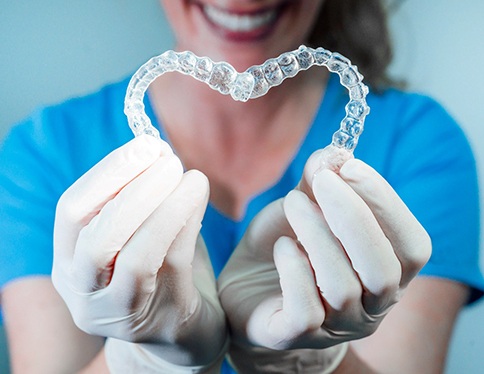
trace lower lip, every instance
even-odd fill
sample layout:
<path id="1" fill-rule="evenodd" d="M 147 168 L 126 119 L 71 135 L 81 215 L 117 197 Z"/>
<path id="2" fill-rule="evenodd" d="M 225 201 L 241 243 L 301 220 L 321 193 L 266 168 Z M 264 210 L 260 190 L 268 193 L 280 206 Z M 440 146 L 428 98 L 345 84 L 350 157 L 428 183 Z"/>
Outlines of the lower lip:
<path id="1" fill-rule="evenodd" d="M 276 15 L 272 21 L 262 26 L 252 30 L 248 31 L 235 31 L 227 29 L 215 23 L 210 19 L 209 19 L 203 10 L 204 9 L 200 9 L 204 17 L 207 22 L 216 33 L 221 36 L 225 39 L 229 41 L 236 42 L 250 42 L 259 41 L 268 37 L 272 33 L 275 28 L 278 21 L 280 19 L 283 12 L 283 8 L 281 8 L 276 10 Z"/>

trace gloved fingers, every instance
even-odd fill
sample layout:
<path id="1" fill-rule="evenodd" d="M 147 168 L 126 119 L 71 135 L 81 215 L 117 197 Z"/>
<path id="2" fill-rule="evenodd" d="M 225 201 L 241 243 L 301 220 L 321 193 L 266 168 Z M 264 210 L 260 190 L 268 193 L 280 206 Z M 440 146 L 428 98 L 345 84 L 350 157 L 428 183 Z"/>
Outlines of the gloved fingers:
<path id="1" fill-rule="evenodd" d="M 70 187 L 62 195 L 57 205 L 54 235 L 55 240 L 54 257 L 70 261 L 73 255 L 79 231 L 101 210 L 103 206 L 115 196 L 120 190 L 156 161 L 160 156 L 173 154 L 172 150 L 166 143 L 147 135 L 135 138 L 121 147 L 113 151 L 82 176 Z"/>
<path id="2" fill-rule="evenodd" d="M 276 242 L 274 246 L 274 260 L 280 279 L 280 283 L 282 291 L 282 309 L 275 311 L 270 318 L 268 326 L 269 334 L 273 336 L 282 335 L 287 342 L 292 342 L 303 335 L 319 329 L 324 322 L 325 312 L 318 287 L 316 286 L 314 274 L 306 254 L 291 237 L 281 237 Z"/>
<path id="3" fill-rule="evenodd" d="M 80 231 L 72 263 L 72 278 L 76 283 L 75 288 L 80 292 L 91 292 L 104 287 L 109 283 L 117 254 L 134 233 L 167 196 L 175 189 L 181 179 L 183 171 L 180 161 L 175 155 L 160 158 L 118 192 L 114 198 L 106 203 L 99 213 Z"/>
<path id="4" fill-rule="evenodd" d="M 193 293 L 195 289 L 193 276 L 194 276 L 193 270 L 195 253 L 201 227 L 201 223 L 207 206 L 209 193 L 209 185 L 207 177 L 197 170 L 190 170 L 185 174 L 180 186 L 167 201 L 164 209 L 168 212 L 175 210 L 180 210 L 179 206 L 184 204 L 189 205 L 195 204 L 194 209 L 185 224 L 181 229 L 170 246 L 158 272 L 157 284 L 162 287 L 162 293 L 169 293 L 175 303 L 183 303 L 188 304 L 197 302 L 197 297 Z M 153 265 L 157 262 L 153 260 Z"/>
<path id="5" fill-rule="evenodd" d="M 214 273 L 207 248 L 201 234 L 198 234 L 192 266 L 193 270 L 193 281 L 195 285 L 202 297 L 207 300 L 213 305 L 219 308 L 219 312 L 223 315 L 222 309 L 218 295 L 216 279 Z"/>
<path id="6" fill-rule="evenodd" d="M 131 295 L 152 294 L 158 287 L 167 294 L 173 291 L 171 297 L 185 296 L 175 292 L 182 292 L 187 286 L 187 280 L 180 284 L 180 273 L 185 277 L 192 262 L 195 243 L 200 226 L 200 221 L 206 206 L 208 191 L 208 183 L 206 177 L 198 172 L 189 172 L 184 174 L 182 180 L 176 188 L 139 227 L 117 256 L 113 276 L 109 288 L 114 293 L 121 295 Z M 173 248 L 175 254 L 170 254 L 169 263 L 165 263 L 167 254 Z M 193 292 L 193 286 L 190 282 L 188 292 Z"/>
<path id="7" fill-rule="evenodd" d="M 364 289 L 362 301 L 365 309 L 369 314 L 379 314 L 395 303 L 395 299 L 398 292 L 402 273 L 401 265 L 389 241 L 383 232 L 377 220 L 370 209 L 359 195 L 334 172 L 327 170 L 322 170 L 316 174 L 313 180 L 313 191 L 316 199 L 332 232 L 339 240 L 350 260 L 353 268 L 357 274 Z"/>
<path id="8" fill-rule="evenodd" d="M 324 299 L 333 309 L 343 311 L 350 305 L 361 304 L 362 289 L 359 281 L 345 252 L 337 238 L 332 233 L 318 205 L 310 200 L 303 192 L 294 190 L 287 195 L 284 201 L 284 208 L 288 220 L 296 234 L 299 241 L 308 255 L 316 283 Z"/>
<path id="9" fill-rule="evenodd" d="M 249 226 L 243 239 L 245 243 L 245 247 L 253 252 L 247 254 L 260 261 L 269 263 L 273 263 L 273 246 L 277 239 L 282 236 L 287 236 L 296 237 L 292 229 L 287 220 L 283 206 L 283 199 L 278 199 L 268 205 L 260 212 L 255 217 Z M 237 256 L 237 250 L 231 257 Z"/>
<path id="10" fill-rule="evenodd" d="M 334 236 L 327 223 L 319 206 L 308 198 L 305 193 L 296 190 L 291 192 L 285 197 L 284 206 L 287 217 L 294 230 L 301 245 L 307 253 L 324 309 L 326 314 L 323 328 L 332 328 L 336 331 L 344 330 L 349 331 L 354 330 L 355 321 L 362 321 L 362 315 L 367 313 L 363 308 L 363 287 L 344 249 L 338 239 Z M 305 343 L 310 347 L 324 346 L 334 339 L 328 339 L 328 335 L 323 329 L 305 337 Z"/>
<path id="11" fill-rule="evenodd" d="M 329 144 L 327 147 L 318 150 L 313 153 L 306 162 L 301 180 L 297 188 L 308 195 L 311 200 L 315 201 L 312 189 L 313 178 L 320 170 L 327 169 L 332 171 L 338 173 L 343 164 L 348 160 L 354 158 L 353 153 L 349 152 L 346 150 Z"/>
<path id="12" fill-rule="evenodd" d="M 197 238 L 193 260 L 192 264 L 194 277 L 194 281 L 197 285 L 199 282 L 202 286 L 208 284 L 212 284 L 216 286 L 216 280 L 207 247 L 201 234 L 199 232 Z M 215 292 L 215 296 L 218 300 L 217 292 Z"/>
<path id="13" fill-rule="evenodd" d="M 179 187 L 165 203 L 167 212 L 171 209 L 178 210 L 180 205 L 193 205 L 194 209 L 186 224 L 181 230 L 172 244 L 165 258 L 164 263 L 168 266 L 179 269 L 187 268 L 191 271 L 191 261 L 194 255 L 196 241 L 201 228 L 201 223 L 207 206 L 209 194 L 209 183 L 207 178 L 204 174 L 197 170 L 191 170 L 185 173 Z"/>
<path id="14" fill-rule="evenodd" d="M 401 264 L 402 270 L 402 277 L 400 285 L 403 289 L 412 280 L 429 259 L 431 252 L 431 245 L 429 236 L 401 199 L 385 179 L 378 174 L 374 169 L 359 160 L 352 160 L 342 167 L 341 176 L 364 201 L 369 206 L 386 236 L 389 240 Z"/>

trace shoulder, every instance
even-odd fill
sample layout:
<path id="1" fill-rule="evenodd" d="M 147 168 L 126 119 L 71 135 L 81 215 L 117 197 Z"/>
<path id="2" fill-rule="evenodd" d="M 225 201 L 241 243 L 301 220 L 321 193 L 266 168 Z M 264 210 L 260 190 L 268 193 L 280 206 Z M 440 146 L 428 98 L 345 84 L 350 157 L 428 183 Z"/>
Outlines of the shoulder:
<path id="1" fill-rule="evenodd" d="M 433 253 L 429 262 L 421 273 L 458 281 L 472 286 L 476 298 L 476 289 L 484 290 L 484 280 L 478 266 L 479 240 L 479 190 L 476 163 L 470 144 L 464 132 L 455 119 L 436 100 L 424 95 L 394 90 L 390 90 L 380 95 L 370 94 L 368 100 L 372 112 L 368 117 L 368 123 L 361 137 L 361 141 L 356 150 L 355 155 L 375 167 L 389 182 L 431 236 L 433 245 Z"/>
<path id="2" fill-rule="evenodd" d="M 119 82 L 105 86 L 93 93 L 84 96 L 72 98 L 61 103 L 54 105 L 38 108 L 31 117 L 24 121 L 24 126 L 29 123 L 37 130 L 41 130 L 45 136 L 51 135 L 55 138 L 55 132 L 59 135 L 75 135 L 71 141 L 82 140 L 95 137 L 103 133 L 109 133 L 115 136 L 126 128 L 118 126 L 122 124 L 128 125 L 123 112 L 124 98 L 128 80 L 124 80 Z"/>
<path id="3" fill-rule="evenodd" d="M 389 88 L 380 92 L 370 91 L 366 98 L 370 111 L 365 121 L 365 128 L 359 139 L 359 143 L 355 151 L 355 156 L 363 159 L 382 172 L 390 157 L 400 156 L 404 157 L 418 151 L 431 156 L 432 150 L 442 151 L 445 147 L 456 148 L 469 155 L 469 146 L 465 135 L 461 128 L 455 120 L 441 104 L 430 96 L 413 92 L 409 92 L 394 88 Z M 344 107 L 349 101 L 347 92 L 339 83 L 337 79 L 331 78 L 328 84 L 327 92 L 315 122 L 318 130 L 318 143 L 320 147 L 320 136 L 329 139 L 344 115 Z M 326 130 L 329 126 L 334 128 Z"/>
<path id="4" fill-rule="evenodd" d="M 461 132 L 457 123 L 442 105 L 430 96 L 417 93 L 403 91 L 395 89 L 389 89 L 381 93 L 370 93 L 367 99 L 372 111 L 368 117 L 369 123 L 380 131 L 385 131 L 393 132 L 394 136 L 399 135 L 405 135 L 406 130 L 428 132 L 428 135 L 447 135 L 449 131 L 454 132 L 456 131 Z M 370 127 L 370 131 L 375 130 Z"/>
<path id="5" fill-rule="evenodd" d="M 59 197 L 79 177 L 112 150 L 127 141 L 132 135 L 123 113 L 123 100 L 126 85 L 123 81 L 106 87 L 93 94 L 68 100 L 60 104 L 39 108 L 19 124 L 13 126 L 0 145 L 0 230 L 2 237 L 0 248 L 1 255 L 8 266 L 0 266 L 0 287 L 14 279 L 28 275 L 39 274 L 49 274 L 52 264 L 52 233 L 55 208 Z"/>
<path id="6" fill-rule="evenodd" d="M 444 164 L 451 162 L 461 162 L 472 168 L 474 167 L 474 158 L 467 137 L 457 122 L 441 104 L 431 97 L 422 94 L 405 92 L 395 89 L 389 89 L 380 94 L 370 93 L 367 98 L 371 111 L 367 118 L 365 130 L 360 138 L 360 143 L 357 148 L 357 153 L 374 165 L 383 173 L 390 172 L 391 165 L 406 169 L 427 163 Z"/>
<path id="7" fill-rule="evenodd" d="M 371 94 L 369 97 L 369 103 L 375 108 L 376 115 L 381 120 L 383 116 L 388 118 L 394 125 L 394 131 L 398 131 L 401 136 L 407 130 L 425 131 L 432 135 L 439 137 L 447 136 L 449 133 L 462 132 L 459 126 L 455 120 L 449 113 L 438 101 L 431 97 L 423 94 L 402 91 L 394 89 L 390 89 L 381 94 Z"/>
<path id="8" fill-rule="evenodd" d="M 71 174 L 68 183 L 72 182 L 109 152 L 123 144 L 132 137 L 123 111 L 124 99 L 128 79 L 106 86 L 91 94 L 80 97 L 72 98 L 61 103 L 37 108 L 31 115 L 18 124 L 14 125 L 3 140 L 0 150 L 0 157 L 9 163 L 22 163 L 22 160 L 31 164 L 37 162 L 48 167 L 49 164 L 56 165 L 56 169 Z M 33 173 L 33 169 L 29 168 L 25 172 Z M 67 168 L 71 170 L 61 170 Z"/>

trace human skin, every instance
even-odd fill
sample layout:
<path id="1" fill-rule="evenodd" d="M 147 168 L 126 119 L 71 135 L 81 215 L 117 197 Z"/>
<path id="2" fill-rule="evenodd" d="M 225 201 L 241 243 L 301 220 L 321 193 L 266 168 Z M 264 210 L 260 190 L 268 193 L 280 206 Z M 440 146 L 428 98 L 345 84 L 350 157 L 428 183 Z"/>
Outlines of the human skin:
<path id="1" fill-rule="evenodd" d="M 210 179 L 212 203 L 229 216 L 237 218 L 243 215 L 249 197 L 270 185 L 282 174 L 307 131 L 324 91 L 327 76 L 318 69 L 312 69 L 270 91 L 265 97 L 242 104 L 233 102 L 229 97 L 222 96 L 190 78 L 169 73 L 150 86 L 150 96 L 157 116 L 162 122 L 174 148 L 186 167 L 201 170 Z M 368 338 L 353 343 L 337 372 L 357 372 L 353 368 L 357 367 L 359 372 L 414 372 L 437 373 L 442 371 L 449 339 L 456 314 L 467 296 L 467 288 L 455 282 L 433 278 L 418 278 L 411 283 L 402 299 L 392 310 L 375 333 Z M 101 339 L 85 335 L 75 327 L 62 301 L 47 278 L 30 278 L 9 284 L 2 293 L 2 303 L 11 349 L 13 372 L 68 372 L 83 366 L 92 359 L 101 343 Z M 174 31 L 177 50 L 190 50 L 199 55 L 206 55 L 217 61 L 225 60 L 241 71 L 304 43 L 322 1 L 303 0 L 294 2 L 272 28 L 256 38 L 236 36 L 213 27 L 200 11 L 200 4 L 216 5 L 225 9 L 246 14 L 277 5 L 280 1 L 239 0 L 193 2 L 189 1 L 160 0 Z M 85 367 L 85 372 L 107 372 L 102 351 L 93 363 Z M 95 347 L 88 351 L 75 348 L 87 346 Z"/>
<path id="2" fill-rule="evenodd" d="M 171 143 L 187 169 L 193 168 L 201 170 L 209 177 L 211 189 L 211 202 L 220 210 L 229 216 L 236 218 L 242 217 L 249 197 L 263 190 L 281 176 L 306 133 L 323 94 L 328 72 L 322 69 L 311 69 L 287 81 L 261 98 L 244 103 L 234 102 L 231 98 L 212 91 L 207 86 L 188 77 L 177 74 L 167 74 L 159 78 L 150 86 L 149 91 L 157 117 L 163 125 Z M 238 38 L 221 26 L 215 27 L 200 9 L 204 6 L 211 5 L 241 17 L 272 9 L 287 3 L 279 1 L 175 1 L 161 1 L 174 32 L 176 40 L 176 50 L 189 50 L 201 56 L 208 56 L 215 61 L 223 60 L 232 64 L 239 72 L 255 64 L 259 64 L 286 51 L 295 49 L 306 40 L 322 1 L 304 1 L 290 2 L 275 23 L 264 29 L 263 36 L 249 32 L 237 32 Z"/>
<path id="3" fill-rule="evenodd" d="M 260 63 L 283 52 L 294 49 L 306 41 L 316 19 L 319 10 L 324 1 L 298 0 L 300 1 L 274 0 L 265 1 L 251 0 L 247 1 L 193 0 L 172 1 L 168 0 L 160 0 L 175 35 L 177 50 L 190 50 L 196 54 L 209 56 L 215 61 L 227 61 L 239 70 L 244 70 L 251 65 Z M 239 30 L 244 26 L 234 26 L 236 22 L 243 23 L 242 17 L 254 19 L 263 13 L 274 20 L 266 23 L 260 22 L 260 27 L 256 20 L 247 21 L 244 30 Z M 208 15 L 213 8 L 226 15 L 226 19 L 215 23 Z"/>

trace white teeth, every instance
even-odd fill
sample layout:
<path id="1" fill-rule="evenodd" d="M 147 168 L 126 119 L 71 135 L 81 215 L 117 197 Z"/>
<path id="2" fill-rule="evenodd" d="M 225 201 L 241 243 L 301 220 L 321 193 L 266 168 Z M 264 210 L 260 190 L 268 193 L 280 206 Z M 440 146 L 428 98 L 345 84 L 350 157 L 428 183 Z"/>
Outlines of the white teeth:
<path id="1" fill-rule="evenodd" d="M 276 10 L 269 10 L 264 12 L 251 15 L 241 15 L 227 12 L 212 6 L 207 5 L 203 8 L 206 15 L 211 22 L 230 31 L 239 32 L 248 32 L 268 24 L 276 17 Z"/>

